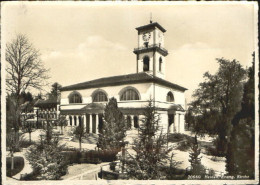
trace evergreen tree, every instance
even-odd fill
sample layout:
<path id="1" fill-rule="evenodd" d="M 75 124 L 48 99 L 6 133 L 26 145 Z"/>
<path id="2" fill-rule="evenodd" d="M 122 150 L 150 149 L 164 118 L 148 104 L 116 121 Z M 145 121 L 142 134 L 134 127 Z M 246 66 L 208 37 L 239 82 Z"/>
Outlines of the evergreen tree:
<path id="1" fill-rule="evenodd" d="M 255 137 L 254 133 L 255 127 L 254 128 L 255 122 L 255 114 L 254 116 L 255 111 L 254 106 L 255 106 L 254 101 L 255 101 L 254 96 L 254 55 L 253 53 L 253 65 L 249 68 L 248 73 L 248 79 L 244 86 L 244 92 L 242 101 L 241 105 L 242 107 L 241 111 L 236 114 L 232 122 L 233 128 L 231 135 L 231 139 L 228 146 L 227 161 L 226 167 L 229 174 L 232 175 L 247 175 L 251 177 L 249 178 L 254 178 L 254 170 L 255 158 L 254 154 L 255 150 L 254 146 L 255 144 Z"/>
<path id="2" fill-rule="evenodd" d="M 84 126 L 79 125 L 79 127 L 78 125 L 74 131 L 74 133 L 76 137 L 79 141 L 79 150 L 81 151 L 82 138 L 84 137 L 85 131 Z"/>
<path id="3" fill-rule="evenodd" d="M 119 109 L 117 105 L 117 101 L 115 98 L 111 98 L 105 108 L 104 115 L 104 122 L 102 126 L 99 131 L 99 136 L 97 144 L 97 147 L 103 150 L 112 150 L 119 151 L 124 144 L 124 139 L 126 135 L 127 125 L 126 127 L 125 120 L 123 114 Z"/>
<path id="4" fill-rule="evenodd" d="M 192 171 L 192 175 L 203 175 L 204 173 L 204 169 L 201 163 L 201 158 L 203 157 L 199 157 L 201 149 L 199 147 L 197 140 L 197 136 L 195 135 L 194 141 L 191 146 L 191 151 L 189 155 L 190 158 L 189 161 L 191 163 Z"/>
<path id="5" fill-rule="evenodd" d="M 143 122 L 139 125 L 138 132 L 138 137 L 134 140 L 132 148 L 136 154 L 131 155 L 129 152 L 124 161 L 123 162 L 126 166 L 126 173 L 128 174 L 129 178 L 141 180 L 158 179 L 166 179 L 167 174 L 165 172 L 165 167 L 169 165 L 169 161 L 171 165 L 173 164 L 170 160 L 169 154 L 171 151 L 171 149 L 167 147 L 167 135 L 162 133 L 159 123 L 160 118 L 158 114 L 156 113 L 155 109 L 152 105 L 152 101 L 150 101 L 144 112 L 144 119 L 140 120 Z"/>

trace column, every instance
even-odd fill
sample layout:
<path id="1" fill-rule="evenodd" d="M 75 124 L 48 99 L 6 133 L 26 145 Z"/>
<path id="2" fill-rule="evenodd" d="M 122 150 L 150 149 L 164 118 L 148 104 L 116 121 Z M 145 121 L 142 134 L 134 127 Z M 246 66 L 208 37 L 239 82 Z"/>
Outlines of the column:
<path id="1" fill-rule="evenodd" d="M 72 123 L 71 127 L 74 126 L 75 122 L 74 124 L 75 119 L 74 121 L 74 115 L 70 115 L 72 116 Z"/>
<path id="2" fill-rule="evenodd" d="M 89 114 L 90 119 L 89 122 L 89 133 L 92 133 L 92 114 Z"/>
<path id="3" fill-rule="evenodd" d="M 99 133 L 98 128 L 98 124 L 99 126 L 98 122 L 99 124 L 99 118 L 97 113 L 96 116 L 96 133 L 97 135 Z"/>
<path id="4" fill-rule="evenodd" d="M 181 131 L 181 124 L 180 126 L 181 122 L 180 118 L 181 120 L 181 116 L 182 115 L 178 114 L 178 133 L 182 132 Z"/>
<path id="5" fill-rule="evenodd" d="M 134 129 L 134 115 L 130 115 L 131 119 L 131 129 Z"/>
<path id="6" fill-rule="evenodd" d="M 87 125 L 86 121 L 87 121 L 86 115 L 83 115 L 82 118 L 83 124 L 83 128 L 86 129 Z"/>
<path id="7" fill-rule="evenodd" d="M 175 113 L 174 116 L 174 129 L 173 127 L 175 133 L 176 131 L 178 133 L 177 125 L 178 123 L 177 113 Z"/>

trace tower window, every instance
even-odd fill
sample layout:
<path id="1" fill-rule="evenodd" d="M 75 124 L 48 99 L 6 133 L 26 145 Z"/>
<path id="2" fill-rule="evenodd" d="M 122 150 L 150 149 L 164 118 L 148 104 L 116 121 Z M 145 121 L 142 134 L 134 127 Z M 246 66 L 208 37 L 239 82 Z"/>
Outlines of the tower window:
<path id="1" fill-rule="evenodd" d="M 174 97 L 172 93 L 173 92 L 168 92 L 167 97 L 167 102 L 174 102 Z"/>
<path id="2" fill-rule="evenodd" d="M 148 56 L 145 56 L 143 59 L 143 71 L 149 71 L 149 62 L 150 60 Z"/>
<path id="3" fill-rule="evenodd" d="M 160 56 L 159 61 L 159 71 L 162 71 L 162 58 Z"/>

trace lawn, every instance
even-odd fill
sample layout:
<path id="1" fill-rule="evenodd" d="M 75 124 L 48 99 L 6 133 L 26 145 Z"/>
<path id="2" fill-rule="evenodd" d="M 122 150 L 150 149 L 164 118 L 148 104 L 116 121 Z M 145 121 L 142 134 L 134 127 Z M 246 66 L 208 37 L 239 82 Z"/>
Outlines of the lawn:
<path id="1" fill-rule="evenodd" d="M 24 167 L 24 158 L 22 157 L 17 157 L 19 156 L 15 157 L 14 158 L 14 168 L 12 172 L 11 169 L 11 157 L 7 157 L 6 160 L 6 164 L 7 176 L 10 177 L 11 177 L 19 173 Z"/>

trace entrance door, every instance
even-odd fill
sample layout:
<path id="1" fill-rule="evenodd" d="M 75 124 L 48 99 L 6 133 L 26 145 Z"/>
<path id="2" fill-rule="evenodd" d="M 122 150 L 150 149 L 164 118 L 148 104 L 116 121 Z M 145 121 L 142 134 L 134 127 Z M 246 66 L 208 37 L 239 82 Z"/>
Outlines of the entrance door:
<path id="1" fill-rule="evenodd" d="M 168 125 L 169 133 L 173 133 L 174 121 L 174 114 L 168 114 Z"/>

